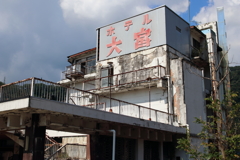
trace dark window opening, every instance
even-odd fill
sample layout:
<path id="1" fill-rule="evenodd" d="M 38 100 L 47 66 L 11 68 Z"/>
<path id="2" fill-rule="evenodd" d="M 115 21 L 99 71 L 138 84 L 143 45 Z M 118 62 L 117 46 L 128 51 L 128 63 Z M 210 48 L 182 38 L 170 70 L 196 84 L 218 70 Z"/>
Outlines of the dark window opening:
<path id="1" fill-rule="evenodd" d="M 199 50 L 200 50 L 200 42 L 197 41 L 197 40 L 193 38 L 193 47 Z"/>
<path id="2" fill-rule="evenodd" d="M 82 74 L 87 74 L 94 73 L 96 68 L 95 67 L 96 63 L 96 59 L 95 55 L 93 56 L 87 57 L 87 58 L 83 60 L 84 59 L 77 60 L 75 63 L 75 65 L 76 71 L 81 73 Z"/>

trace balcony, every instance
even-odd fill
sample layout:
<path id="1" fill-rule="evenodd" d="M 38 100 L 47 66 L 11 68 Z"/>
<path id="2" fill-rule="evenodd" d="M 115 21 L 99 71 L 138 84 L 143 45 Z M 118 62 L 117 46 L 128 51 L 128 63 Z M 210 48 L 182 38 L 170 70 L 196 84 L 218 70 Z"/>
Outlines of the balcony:
<path id="1" fill-rule="evenodd" d="M 109 97 L 78 89 L 63 86 L 56 83 L 36 78 L 30 78 L 24 80 L 9 84 L 1 86 L 0 89 L 0 104 L 6 102 L 28 97 L 33 97 L 53 101 L 57 102 L 61 102 L 67 104 L 90 108 L 101 111 L 110 112 L 117 114 L 131 117 L 141 119 L 150 120 L 156 122 L 167 124 L 170 124 L 172 120 L 177 121 L 177 115 L 165 112 L 147 107 L 128 102 Z"/>
<path id="2" fill-rule="evenodd" d="M 66 70 L 62 72 L 65 78 L 72 80 L 70 79 L 74 78 L 83 78 L 85 74 L 86 75 L 88 74 L 95 73 L 96 71 L 96 66 L 86 66 L 80 63 L 80 64 L 71 65 L 66 67 Z"/>
<path id="3" fill-rule="evenodd" d="M 166 78 L 163 77 L 167 74 L 165 74 L 165 67 L 164 67 L 160 65 L 156 65 L 158 66 L 154 66 L 131 71 L 112 75 L 108 73 L 108 77 L 106 73 L 101 75 L 105 75 L 100 78 L 97 78 L 84 81 L 84 83 L 88 83 L 95 84 L 95 88 L 89 89 L 87 90 L 100 94 L 105 92 L 109 92 L 110 87 L 113 92 L 121 90 L 127 88 L 138 89 L 143 88 L 150 85 L 152 86 L 157 85 L 158 88 L 167 89 L 167 85 Z"/>
<path id="4" fill-rule="evenodd" d="M 191 46 L 191 55 L 193 63 L 194 63 L 199 67 L 203 67 L 208 66 L 208 54 L 206 49 L 204 50 L 203 48 L 202 50 L 195 48 L 197 47 Z"/>

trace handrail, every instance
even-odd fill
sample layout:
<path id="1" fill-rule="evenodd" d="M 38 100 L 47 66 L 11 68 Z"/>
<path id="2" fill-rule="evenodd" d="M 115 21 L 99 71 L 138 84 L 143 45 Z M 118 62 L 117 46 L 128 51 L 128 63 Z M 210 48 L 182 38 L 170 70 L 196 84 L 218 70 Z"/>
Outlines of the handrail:
<path id="1" fill-rule="evenodd" d="M 68 145 L 72 145 L 83 146 L 87 146 L 85 145 L 84 145 L 76 143 L 67 143 L 62 146 L 55 152 L 46 159 L 47 160 L 49 160 L 62 149 Z"/>
<path id="2" fill-rule="evenodd" d="M 110 77 L 117 76 L 129 73 L 140 71 L 144 70 L 158 67 L 162 68 L 166 68 L 160 65 L 156 65 L 156 66 L 149 67 L 136 70 L 126 72 L 115 74 L 111 76 L 108 76 L 97 78 L 84 81 L 82 82 L 89 82 L 87 81 L 97 80 Z"/>

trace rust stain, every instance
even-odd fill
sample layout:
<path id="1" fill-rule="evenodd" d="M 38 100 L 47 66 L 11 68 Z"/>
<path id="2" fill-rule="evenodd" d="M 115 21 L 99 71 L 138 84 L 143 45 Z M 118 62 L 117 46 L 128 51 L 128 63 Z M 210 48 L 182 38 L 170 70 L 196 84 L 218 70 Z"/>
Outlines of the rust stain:
<path id="1" fill-rule="evenodd" d="M 180 102 L 181 104 L 180 99 L 180 87 L 176 87 L 176 93 L 175 93 L 173 98 L 174 102 L 173 103 L 175 110 L 175 114 L 179 115 L 178 116 L 179 118 L 181 114 L 180 113 Z"/>

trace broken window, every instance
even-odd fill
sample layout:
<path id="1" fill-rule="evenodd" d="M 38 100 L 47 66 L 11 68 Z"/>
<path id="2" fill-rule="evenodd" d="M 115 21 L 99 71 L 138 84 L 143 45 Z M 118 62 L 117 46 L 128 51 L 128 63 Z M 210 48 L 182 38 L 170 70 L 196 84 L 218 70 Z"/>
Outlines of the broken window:
<path id="1" fill-rule="evenodd" d="M 95 54 L 94 56 L 92 56 L 81 59 L 75 61 L 75 66 L 74 64 L 76 72 L 80 72 L 82 74 L 89 74 L 95 72 L 96 58 Z"/>
<path id="2" fill-rule="evenodd" d="M 112 86 L 113 84 L 113 68 L 111 67 L 109 68 L 103 68 L 101 71 L 101 87 L 105 87 Z"/>

